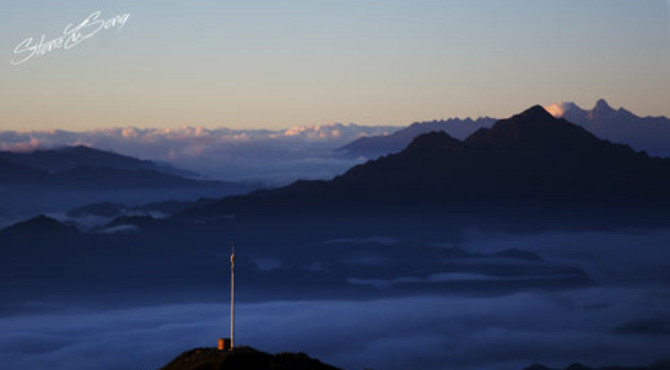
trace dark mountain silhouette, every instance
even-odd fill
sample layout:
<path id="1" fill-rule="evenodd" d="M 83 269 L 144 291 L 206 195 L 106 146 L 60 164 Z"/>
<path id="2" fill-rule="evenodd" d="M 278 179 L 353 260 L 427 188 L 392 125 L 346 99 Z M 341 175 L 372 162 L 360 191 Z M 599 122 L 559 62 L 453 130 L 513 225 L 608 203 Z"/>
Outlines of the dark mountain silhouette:
<path id="1" fill-rule="evenodd" d="M 142 230 L 155 229 L 159 231 L 164 230 L 174 224 L 169 221 L 158 219 L 153 218 L 149 216 L 123 216 L 114 219 L 99 229 L 111 228 L 120 226 L 131 225 L 136 227 Z"/>
<path id="2" fill-rule="evenodd" d="M 137 206 L 132 208 L 132 210 L 150 213 L 155 213 L 153 212 L 161 213 L 165 215 L 170 215 L 181 212 L 189 208 L 200 207 L 214 203 L 218 199 L 210 198 L 206 198 L 202 197 L 194 201 L 176 201 L 172 200 L 170 201 L 156 202 Z M 254 188 L 248 187 L 249 191 Z M 242 185 L 238 185 L 240 188 Z"/>
<path id="3" fill-rule="evenodd" d="M 127 170 L 148 170 L 167 173 L 180 176 L 192 176 L 196 174 L 186 172 L 164 164 L 158 164 L 152 161 L 143 160 L 111 152 L 100 150 L 85 146 L 72 146 L 62 148 L 46 150 L 39 150 L 31 152 L 10 152 L 4 151 L 0 152 L 0 158 L 20 165 L 34 168 L 49 172 L 61 172 L 81 166 L 100 167 L 104 167 Z"/>
<path id="4" fill-rule="evenodd" d="M 613 202 L 620 203 L 668 199 L 667 186 L 670 182 L 670 160 L 651 158 L 644 154 L 634 152 L 630 147 L 601 140 L 582 128 L 563 120 L 554 118 L 539 105 L 509 119 L 499 121 L 490 129 L 480 129 L 461 143 L 443 133 L 433 133 L 420 136 L 403 152 L 355 167 L 333 181 L 356 187 L 372 196 L 397 196 L 437 200 L 508 203 L 541 202 Z"/>
<path id="5" fill-rule="evenodd" d="M 100 217 L 114 217 L 125 213 L 131 210 L 123 204 L 107 202 L 101 202 L 87 205 L 75 208 L 67 212 L 67 216 L 76 218 L 79 217 L 95 216 Z"/>
<path id="6" fill-rule="evenodd" d="M 670 147 L 668 143 L 670 139 L 670 118 L 664 117 L 641 117 L 623 108 L 614 109 L 604 99 L 600 99 L 592 110 L 586 110 L 571 102 L 562 103 L 550 105 L 546 108 L 556 117 L 565 119 L 587 129 L 598 137 L 616 142 L 626 143 L 636 150 L 643 150 L 653 155 L 664 156 L 670 156 Z"/>
<path id="7" fill-rule="evenodd" d="M 54 219 L 44 215 L 40 215 L 25 221 L 14 224 L 0 231 L 3 237 L 8 237 L 42 235 L 49 237 L 49 236 L 60 235 L 77 234 L 81 233 L 75 227 L 64 224 Z"/>
<path id="8" fill-rule="evenodd" d="M 210 204 L 216 201 L 216 199 L 210 198 L 201 198 L 195 201 L 177 201 L 173 200 L 167 201 L 150 203 L 136 206 L 128 206 L 118 203 L 106 202 L 94 203 L 74 208 L 67 211 L 66 216 L 73 218 L 78 218 L 92 216 L 96 217 L 113 218 L 128 215 L 143 215 L 158 214 L 166 216 L 181 212 L 187 209 Z"/>
<path id="9" fill-rule="evenodd" d="M 42 180 L 47 176 L 46 172 L 30 167 L 4 160 L 0 158 L 0 184 L 10 184 L 19 183 Z"/>
<path id="10" fill-rule="evenodd" d="M 667 144 L 670 139 L 670 118 L 664 117 L 641 117 L 623 108 L 614 109 L 604 99 L 600 99 L 591 111 L 583 109 L 573 102 L 567 102 L 549 105 L 546 109 L 557 118 L 562 118 L 586 129 L 600 138 L 630 145 L 634 150 L 645 151 L 652 155 L 665 157 L 670 156 L 670 148 Z M 338 154 L 353 157 L 377 158 L 379 156 L 398 152 L 405 148 L 414 138 L 422 134 L 435 131 L 443 131 L 455 138 L 462 140 L 480 128 L 485 127 L 491 127 L 496 120 L 492 118 L 485 117 L 474 120 L 468 118 L 463 120 L 456 118 L 445 120 L 414 123 L 389 135 L 362 137 L 336 150 Z"/>
<path id="11" fill-rule="evenodd" d="M 443 132 L 430 133 L 419 136 L 402 152 L 382 157 L 355 167 L 330 181 L 300 181 L 283 188 L 259 191 L 243 196 L 225 198 L 217 203 L 187 212 L 196 217 L 207 217 L 256 209 L 291 209 L 357 206 L 375 204 L 386 205 L 484 205 L 529 205 L 653 206 L 667 207 L 670 203 L 670 159 L 653 158 L 643 153 L 636 152 L 626 145 L 616 144 L 598 138 L 584 129 L 561 119 L 555 118 L 540 106 L 535 106 L 520 114 L 498 122 L 490 129 L 482 128 L 462 142 Z"/>
<path id="12" fill-rule="evenodd" d="M 197 348 L 183 353 L 160 370 L 246 370 L 250 369 L 259 370 L 338 370 L 334 367 L 324 364 L 317 360 L 309 357 L 303 353 L 281 353 L 273 355 L 258 351 L 249 347 L 240 347 L 232 351 L 220 351 L 214 348 Z M 661 362 L 648 366 L 617 366 L 591 367 L 578 363 L 573 363 L 562 370 L 666 370 L 670 368 L 670 362 Z M 538 364 L 533 364 L 523 370 L 561 370 Z"/>
<path id="13" fill-rule="evenodd" d="M 190 173 L 152 162 L 81 146 L 50 150 L 43 150 L 27 153 L 0 152 L 0 185 L 4 185 L 46 187 L 50 190 L 54 188 L 67 189 L 92 189 L 145 188 L 159 188 L 217 186 L 225 185 L 234 187 L 234 184 L 199 180 L 181 175 Z"/>
<path id="14" fill-rule="evenodd" d="M 163 370 L 248 370 L 252 369 L 257 370 L 338 370 L 335 367 L 321 363 L 320 361 L 313 359 L 302 353 L 281 353 L 274 355 L 258 351 L 249 347 L 239 347 L 232 351 L 220 351 L 214 348 L 198 348 L 183 353 L 162 369 Z"/>
<path id="15" fill-rule="evenodd" d="M 176 187 L 205 186 L 216 186 L 222 184 L 215 181 L 206 181 L 196 180 L 158 172 L 151 170 L 128 170 L 109 167 L 95 167 L 83 165 L 60 172 L 54 173 L 49 176 L 48 180 L 51 185 L 66 188 L 78 188 L 89 187 L 113 189 L 120 188 L 153 188 Z"/>
<path id="16" fill-rule="evenodd" d="M 429 132 L 442 131 L 457 139 L 464 139 L 480 128 L 492 126 L 496 120 L 488 117 L 473 119 L 468 118 L 464 119 L 453 118 L 445 120 L 438 120 L 414 123 L 407 127 L 388 135 L 362 137 L 336 150 L 337 154 L 353 157 L 359 157 L 376 158 L 382 155 L 399 152 L 408 146 L 415 137 Z"/>

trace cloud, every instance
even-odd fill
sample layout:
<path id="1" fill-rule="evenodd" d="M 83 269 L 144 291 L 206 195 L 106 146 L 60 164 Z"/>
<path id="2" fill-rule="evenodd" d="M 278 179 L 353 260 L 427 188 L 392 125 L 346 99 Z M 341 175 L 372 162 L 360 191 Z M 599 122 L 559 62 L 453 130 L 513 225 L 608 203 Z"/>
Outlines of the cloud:
<path id="1" fill-rule="evenodd" d="M 584 112 L 578 105 L 573 102 L 563 102 L 559 103 L 556 103 L 548 105 L 544 107 L 550 114 L 557 118 L 563 118 L 567 114 L 577 112 Z"/>
<path id="2" fill-rule="evenodd" d="M 552 293 L 522 293 L 498 297 L 413 297 L 364 301 L 314 301 L 247 303 L 239 305 L 237 311 L 237 341 L 269 352 L 303 351 L 326 362 L 348 369 L 376 368 L 389 370 L 415 368 L 426 370 L 450 368 L 467 369 L 520 369 L 533 362 L 564 366 L 577 360 L 596 365 L 611 363 L 650 363 L 670 352 L 670 344 L 662 338 L 629 336 L 613 333 L 612 328 L 646 314 L 649 307 L 668 306 L 668 297 L 653 289 L 592 288 L 572 292 Z M 0 319 L 0 369 L 20 368 L 41 369 L 78 369 L 157 368 L 187 349 L 200 346 L 214 346 L 216 338 L 227 335 L 227 304 L 188 304 L 124 309 L 110 311 L 27 315 Z M 608 302 L 596 309 L 583 309 L 584 304 Z"/>
<path id="3" fill-rule="evenodd" d="M 465 231 L 460 246 L 472 252 L 490 253 L 507 249 L 520 247 L 538 254 L 554 262 L 582 268 L 588 275 L 600 283 L 655 283 L 666 284 L 670 282 L 670 250 L 666 246 L 670 244 L 670 230 L 638 230 L 632 229 L 620 231 L 548 232 L 535 234 L 517 235 L 489 233 L 477 230 Z"/>
<path id="4" fill-rule="evenodd" d="M 109 128 L 78 132 L 54 130 L 19 132 L 12 131 L 0 132 L 0 149 L 14 151 L 27 151 L 39 148 L 50 148 L 82 144 L 100 149 L 141 158 L 171 162 L 181 167 L 213 177 L 228 180 L 268 178 L 280 178 L 282 182 L 293 181 L 299 177 L 322 178 L 331 177 L 354 165 L 356 161 L 335 158 L 333 150 L 362 136 L 385 134 L 395 131 L 399 127 L 379 126 L 361 126 L 353 124 L 328 124 L 317 126 L 298 126 L 282 130 L 236 130 L 224 128 L 212 129 L 201 127 L 183 127 L 175 129 L 126 127 Z"/>
<path id="5" fill-rule="evenodd" d="M 100 231 L 102 233 L 108 234 L 121 233 L 135 233 L 140 231 L 139 227 L 135 225 L 128 224 L 124 224 L 122 225 L 118 225 L 106 228 Z"/>
<path id="6" fill-rule="evenodd" d="M 43 147 L 44 146 L 43 142 L 33 137 L 29 137 L 27 141 L 11 142 L 0 142 L 0 150 L 6 151 L 17 152 L 29 152 L 34 151 Z"/>

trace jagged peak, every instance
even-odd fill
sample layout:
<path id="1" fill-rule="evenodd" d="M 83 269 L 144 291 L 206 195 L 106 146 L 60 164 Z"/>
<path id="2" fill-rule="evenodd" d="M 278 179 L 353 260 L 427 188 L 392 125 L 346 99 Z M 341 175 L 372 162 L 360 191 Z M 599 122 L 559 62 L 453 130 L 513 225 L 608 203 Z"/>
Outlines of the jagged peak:
<path id="1" fill-rule="evenodd" d="M 595 111 L 608 111 L 613 110 L 613 109 L 605 99 L 601 98 L 596 103 L 593 109 Z"/>

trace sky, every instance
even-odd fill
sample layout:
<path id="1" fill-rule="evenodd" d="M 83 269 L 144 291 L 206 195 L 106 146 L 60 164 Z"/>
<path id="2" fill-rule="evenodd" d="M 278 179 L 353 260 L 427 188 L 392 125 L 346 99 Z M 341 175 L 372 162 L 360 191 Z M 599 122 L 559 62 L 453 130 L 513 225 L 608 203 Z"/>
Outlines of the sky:
<path id="1" fill-rule="evenodd" d="M 605 98 L 615 107 L 623 106 L 639 115 L 670 115 L 670 0 L 442 0 L 402 1 L 398 0 L 336 1 L 315 0 L 183 1 L 166 0 L 62 1 L 26 0 L 4 3 L 0 12 L 0 82 L 0 105 L 1 117 L 0 130 L 81 130 L 128 126 L 170 128 L 189 126 L 272 129 L 339 122 L 369 125 L 406 125 L 412 122 L 450 117 L 510 116 L 532 105 L 571 101 L 590 108 L 598 98 Z M 11 64 L 22 54 L 14 52 L 27 37 L 48 41 L 62 36 L 67 24 L 78 25 L 98 10 L 102 21 L 128 13 L 129 17 L 123 26 L 103 29 L 70 49 L 55 49 L 18 65 Z"/>

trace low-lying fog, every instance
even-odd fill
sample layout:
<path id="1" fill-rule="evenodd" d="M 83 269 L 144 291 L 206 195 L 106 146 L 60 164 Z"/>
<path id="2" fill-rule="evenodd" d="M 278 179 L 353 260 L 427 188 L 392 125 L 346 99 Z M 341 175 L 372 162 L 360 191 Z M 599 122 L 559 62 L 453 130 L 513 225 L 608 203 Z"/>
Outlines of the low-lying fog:
<path id="1" fill-rule="evenodd" d="M 563 367 L 576 360 L 591 365 L 644 365 L 669 357 L 670 341 L 670 232 L 625 230 L 614 232 L 558 232 L 521 235 L 497 234 L 467 231 L 457 246 L 469 252 L 490 253 L 510 248 L 532 251 L 547 260 L 581 267 L 594 282 L 588 286 L 556 289 L 526 288 L 514 292 L 476 291 L 448 291 L 419 295 L 350 299 L 330 298 L 326 289 L 309 299 L 282 301 L 243 302 L 238 305 L 236 342 L 269 352 L 302 351 L 325 362 L 347 369 L 521 369 L 534 362 Z M 95 310 L 36 299 L 26 303 L 26 314 L 8 314 L 0 319 L 0 369 L 84 369 L 159 368 L 185 350 L 200 346 L 214 346 L 217 338 L 228 335 L 227 281 L 222 281 L 220 303 L 198 303 L 134 307 L 129 301 L 124 309 Z M 365 241 L 391 246 L 398 241 L 395 236 L 377 237 Z M 261 257 L 257 268 L 280 268 L 282 262 Z M 360 242 L 343 236 L 338 242 Z M 452 242 L 441 245 L 453 248 Z M 440 244 L 438 240 L 425 241 Z"/>

